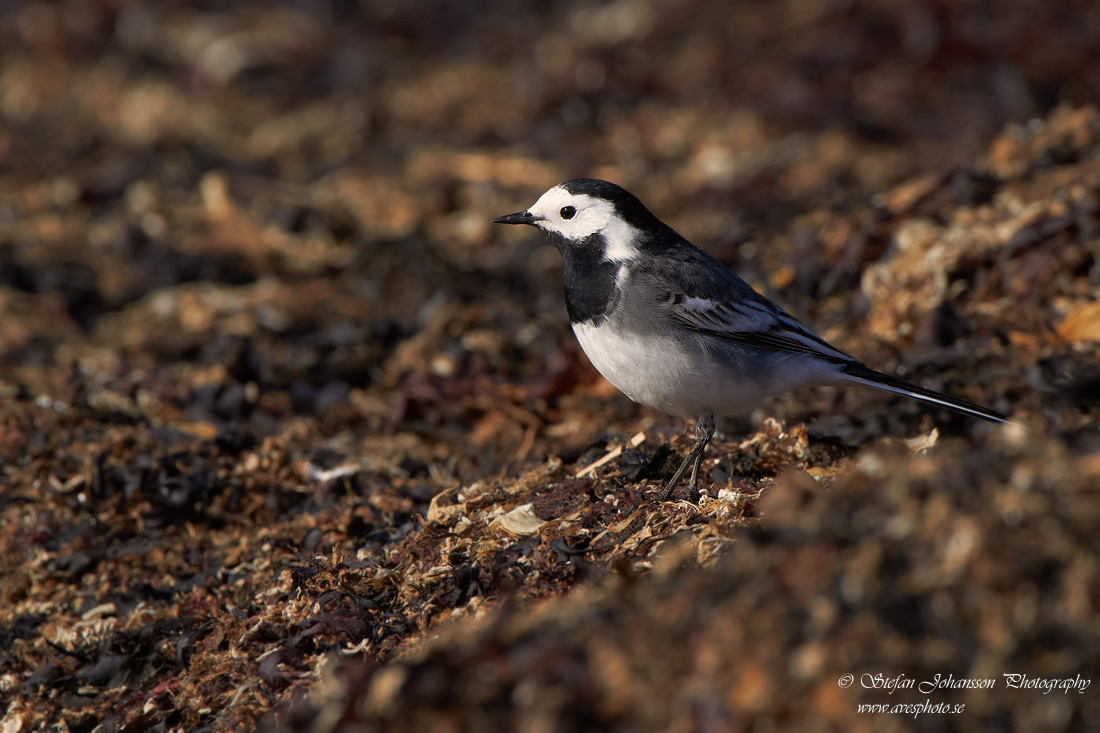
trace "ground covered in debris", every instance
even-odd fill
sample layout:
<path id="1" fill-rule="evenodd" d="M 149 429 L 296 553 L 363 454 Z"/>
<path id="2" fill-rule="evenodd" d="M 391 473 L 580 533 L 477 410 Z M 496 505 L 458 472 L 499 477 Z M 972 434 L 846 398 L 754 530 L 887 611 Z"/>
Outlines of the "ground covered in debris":
<path id="1" fill-rule="evenodd" d="M 3 733 L 36 730 L 863 730 L 1056 731 L 1100 728 L 1100 118 L 1100 9 L 1087 2 L 722 3 L 621 0 L 606 4 L 485 2 L 215 4 L 180 1 L 13 3 L 0 10 L 0 691 Z M 838 346 L 879 368 L 1012 414 L 1019 425 L 993 427 L 864 391 L 806 390 L 719 427 L 699 505 L 655 498 L 690 441 L 684 423 L 631 404 L 598 376 L 577 347 L 564 316 L 558 255 L 530 232 L 492 229 L 489 218 L 526 207 L 549 185 L 580 175 L 613 179 Z M 859 712 L 858 704 L 904 705 L 890 713 Z"/>

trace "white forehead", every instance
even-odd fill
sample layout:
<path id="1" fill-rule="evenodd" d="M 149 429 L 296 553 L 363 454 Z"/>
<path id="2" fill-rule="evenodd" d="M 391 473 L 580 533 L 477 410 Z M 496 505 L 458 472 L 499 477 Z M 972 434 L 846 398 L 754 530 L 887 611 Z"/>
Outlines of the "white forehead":
<path id="1" fill-rule="evenodd" d="M 605 199 L 585 194 L 573 194 L 560 185 L 546 191 L 528 211 L 542 219 L 536 225 L 543 229 L 560 235 L 568 240 L 583 240 L 597 233 L 602 234 L 607 243 L 606 258 L 614 260 L 632 259 L 637 253 L 634 244 L 638 236 L 638 231 L 619 216 L 611 202 Z M 571 219 L 561 217 L 561 210 L 566 207 L 574 207 L 575 213 Z"/>

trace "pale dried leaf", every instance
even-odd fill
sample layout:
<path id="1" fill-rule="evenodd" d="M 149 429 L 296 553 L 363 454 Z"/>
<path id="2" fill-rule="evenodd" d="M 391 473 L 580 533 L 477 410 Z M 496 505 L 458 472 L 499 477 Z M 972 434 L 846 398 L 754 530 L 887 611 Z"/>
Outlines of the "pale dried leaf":
<path id="1" fill-rule="evenodd" d="M 491 522 L 491 526 L 499 528 L 511 534 L 522 536 L 527 536 L 535 534 L 547 523 L 536 516 L 534 512 L 534 506 L 531 502 L 520 506 L 496 518 Z"/>
<path id="2" fill-rule="evenodd" d="M 913 454 L 921 454 L 925 453 L 935 445 L 938 439 L 939 435 L 938 429 L 932 427 L 932 430 L 926 434 L 914 437 L 905 441 L 907 445 Z"/>

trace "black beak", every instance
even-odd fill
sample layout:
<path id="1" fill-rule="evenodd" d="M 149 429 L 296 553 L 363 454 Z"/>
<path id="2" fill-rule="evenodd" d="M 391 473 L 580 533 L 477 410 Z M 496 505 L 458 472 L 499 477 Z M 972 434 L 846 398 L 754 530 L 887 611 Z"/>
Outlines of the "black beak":
<path id="1" fill-rule="evenodd" d="M 522 224 L 533 225 L 542 218 L 534 215 L 528 211 L 524 211 L 499 217 L 493 219 L 491 223 L 510 224 Z"/>

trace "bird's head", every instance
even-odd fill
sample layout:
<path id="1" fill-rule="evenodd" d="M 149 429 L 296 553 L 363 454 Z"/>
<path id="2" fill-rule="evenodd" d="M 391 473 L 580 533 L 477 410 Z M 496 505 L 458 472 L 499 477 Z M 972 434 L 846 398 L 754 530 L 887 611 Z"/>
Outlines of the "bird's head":
<path id="1" fill-rule="evenodd" d="M 646 209 L 637 198 L 616 184 L 594 179 L 576 179 L 555 186 L 544 193 L 528 210 L 492 219 L 493 223 L 532 225 L 541 230 L 564 254 L 567 250 L 585 247 L 602 247 L 605 259 L 622 261 L 636 258 L 639 244 L 652 238 L 663 225 Z"/>

